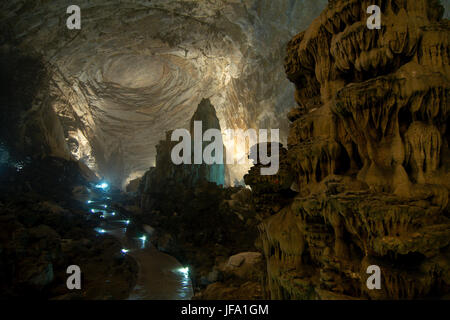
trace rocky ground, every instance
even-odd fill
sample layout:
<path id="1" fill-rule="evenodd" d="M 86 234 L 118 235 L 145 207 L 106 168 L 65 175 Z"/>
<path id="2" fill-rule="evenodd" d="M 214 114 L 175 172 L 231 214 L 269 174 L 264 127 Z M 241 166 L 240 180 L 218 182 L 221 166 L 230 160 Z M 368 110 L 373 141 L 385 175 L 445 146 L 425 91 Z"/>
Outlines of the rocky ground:
<path id="1" fill-rule="evenodd" d="M 145 226 L 151 226 L 152 230 L 151 241 L 158 249 L 174 256 L 183 264 L 190 268 L 194 289 L 197 294 L 197 298 L 214 299 L 242 297 L 248 299 L 262 298 L 260 283 L 262 275 L 262 255 L 256 251 L 255 242 L 257 236 L 256 221 L 254 217 L 254 212 L 249 204 L 251 194 L 250 190 L 243 188 L 222 188 L 213 183 L 203 181 L 191 188 L 170 182 L 147 195 L 153 199 L 151 209 L 135 215 L 135 231 L 131 225 L 128 232 L 145 233 Z M 233 262 L 231 256 L 244 252 L 249 252 L 250 258 L 240 260 L 239 263 Z"/>
<path id="2" fill-rule="evenodd" d="M 18 173 L 16 168 L 2 167 L 0 202 L 0 228 L 2 232 L 0 236 L 0 298 L 29 297 L 47 299 L 125 299 L 134 285 L 137 267 L 133 259 L 121 253 L 121 245 L 113 236 L 100 235 L 93 230 L 100 224 L 100 218 L 89 213 L 83 202 L 77 200 L 90 185 L 79 169 L 78 163 L 57 158 L 48 158 L 30 165 L 25 165 Z M 66 270 L 69 265 L 78 265 L 82 271 L 82 289 L 71 291 L 67 289 L 66 282 L 68 275 Z"/>

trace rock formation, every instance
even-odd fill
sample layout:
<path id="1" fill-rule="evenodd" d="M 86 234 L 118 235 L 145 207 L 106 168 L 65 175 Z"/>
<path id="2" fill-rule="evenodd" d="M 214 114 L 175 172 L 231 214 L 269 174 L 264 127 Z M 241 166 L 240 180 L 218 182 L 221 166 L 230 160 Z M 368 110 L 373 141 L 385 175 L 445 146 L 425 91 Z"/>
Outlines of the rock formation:
<path id="1" fill-rule="evenodd" d="M 63 128 L 59 119 L 52 107 L 52 99 L 48 96 L 49 84 L 49 72 L 42 57 L 34 53 L 25 52 L 7 46 L 0 48 L 0 67 L 2 71 L 0 81 L 0 142 L 8 153 L 10 162 L 18 162 L 23 161 L 28 157 L 32 159 L 38 159 L 47 156 L 56 156 L 67 159 L 71 157 L 65 140 Z"/>
<path id="2" fill-rule="evenodd" d="M 209 129 L 221 129 L 216 113 L 215 109 L 208 99 L 203 99 L 198 106 L 196 111 L 190 121 L 190 134 L 191 140 L 189 143 L 191 149 L 190 160 L 190 164 L 183 164 L 175 165 L 172 159 L 172 149 L 182 141 L 172 141 L 172 135 L 173 131 L 166 132 L 166 139 L 162 141 L 157 145 L 156 166 L 151 168 L 144 176 L 141 182 L 141 187 L 140 194 L 143 195 L 141 204 L 142 208 L 147 209 L 150 207 L 147 202 L 155 198 L 155 195 L 164 190 L 163 186 L 169 183 L 173 183 L 182 185 L 187 188 L 194 187 L 200 181 L 208 181 L 223 186 L 226 179 L 229 180 L 226 176 L 227 172 L 224 164 L 218 163 L 208 165 L 204 163 L 200 164 L 194 164 L 194 141 L 195 137 L 194 122 L 197 121 L 201 123 L 202 132 L 200 132 L 201 137 L 196 139 L 202 139 L 202 155 L 205 148 L 210 142 L 203 141 L 203 134 Z M 226 151 L 224 147 L 223 154 L 225 160 Z"/>
<path id="3" fill-rule="evenodd" d="M 448 119 L 450 21 L 442 18 L 443 8 L 434 0 L 384 0 L 380 1 L 354 0 L 330 0 L 328 6 L 307 30 L 294 37 L 288 44 L 285 68 L 288 79 L 295 84 L 295 99 L 298 105 L 287 115 L 291 122 L 287 151 L 280 154 L 294 180 L 295 196 L 280 193 L 279 178 L 258 177 L 258 171 L 252 169 L 245 179 L 255 191 L 255 202 L 263 204 L 259 210 L 272 214 L 259 225 L 261 245 L 267 265 L 266 295 L 273 299 L 343 299 L 360 298 L 383 299 L 404 299 L 446 296 L 450 291 L 450 228 L 448 195 L 449 187 L 449 144 Z M 366 25 L 368 6 L 378 4 L 382 12 L 382 29 L 369 30 Z M 381 267 L 381 290 L 369 290 L 366 285 L 367 269 L 371 264 Z M 271 203 L 270 198 L 283 199 Z"/>

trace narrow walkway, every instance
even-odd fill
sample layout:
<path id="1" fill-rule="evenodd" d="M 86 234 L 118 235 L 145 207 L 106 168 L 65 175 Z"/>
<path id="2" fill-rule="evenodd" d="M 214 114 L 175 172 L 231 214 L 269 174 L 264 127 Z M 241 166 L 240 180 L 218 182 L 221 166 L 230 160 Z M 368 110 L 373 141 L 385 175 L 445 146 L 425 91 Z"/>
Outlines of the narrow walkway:
<path id="1" fill-rule="evenodd" d="M 113 195 L 107 196 L 106 195 L 98 199 L 93 199 L 88 202 L 91 212 L 100 214 L 104 220 L 101 226 L 97 231 L 100 233 L 106 233 L 114 236 L 119 239 L 123 246 L 123 254 L 127 254 L 134 258 L 137 263 L 139 268 L 136 286 L 132 291 L 128 299 L 131 300 L 188 300 L 192 298 L 193 292 L 188 269 L 183 267 L 175 258 L 159 251 L 149 242 L 145 234 L 140 238 L 130 239 L 125 236 L 127 227 L 130 222 L 127 217 L 120 212 L 115 212 L 109 209 L 109 204 Z"/>

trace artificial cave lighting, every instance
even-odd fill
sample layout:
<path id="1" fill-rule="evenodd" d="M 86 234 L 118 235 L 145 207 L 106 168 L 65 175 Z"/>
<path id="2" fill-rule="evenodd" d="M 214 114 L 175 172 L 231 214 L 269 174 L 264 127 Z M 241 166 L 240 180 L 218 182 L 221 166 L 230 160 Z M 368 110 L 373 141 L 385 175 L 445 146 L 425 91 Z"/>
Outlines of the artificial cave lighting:
<path id="1" fill-rule="evenodd" d="M 95 228 L 95 231 L 101 234 L 103 234 L 107 232 L 105 229 L 99 228 Z"/>
<path id="2" fill-rule="evenodd" d="M 100 183 L 94 186 L 97 188 L 100 189 L 105 190 L 109 188 L 109 184 L 105 182 L 101 182 L 103 183 Z"/>

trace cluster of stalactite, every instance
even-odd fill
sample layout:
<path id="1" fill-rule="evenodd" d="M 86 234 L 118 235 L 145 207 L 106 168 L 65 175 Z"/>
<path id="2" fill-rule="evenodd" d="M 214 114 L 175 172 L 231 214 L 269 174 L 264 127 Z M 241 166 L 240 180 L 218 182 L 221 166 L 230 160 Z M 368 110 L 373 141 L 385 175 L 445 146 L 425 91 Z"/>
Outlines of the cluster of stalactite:
<path id="1" fill-rule="evenodd" d="M 282 205 L 277 207 L 267 200 L 265 208 L 272 208 L 271 215 L 263 220 L 260 226 L 261 247 L 267 262 L 266 294 L 272 299 L 332 299 L 355 298 L 390 299 L 441 297 L 449 293 L 450 285 L 449 260 L 450 226 L 448 200 L 449 182 L 449 150 L 448 119 L 450 22 L 442 17 L 443 9 L 437 1 L 425 0 L 338 0 L 330 1 L 328 6 L 306 31 L 299 34 L 288 44 L 285 68 L 288 79 L 295 84 L 297 106 L 287 115 L 291 123 L 287 152 L 280 155 L 288 165 L 293 181 L 290 192 L 282 194 Z M 371 30 L 366 26 L 368 6 L 376 4 L 382 9 L 382 28 Z M 370 264 L 381 268 L 381 290 L 369 290 L 366 284 Z M 261 185 L 271 185 L 271 181 L 257 176 L 257 171 L 251 171 L 246 179 L 253 189 L 262 190 Z M 281 194 L 274 191 L 254 193 L 255 202 Z"/>

